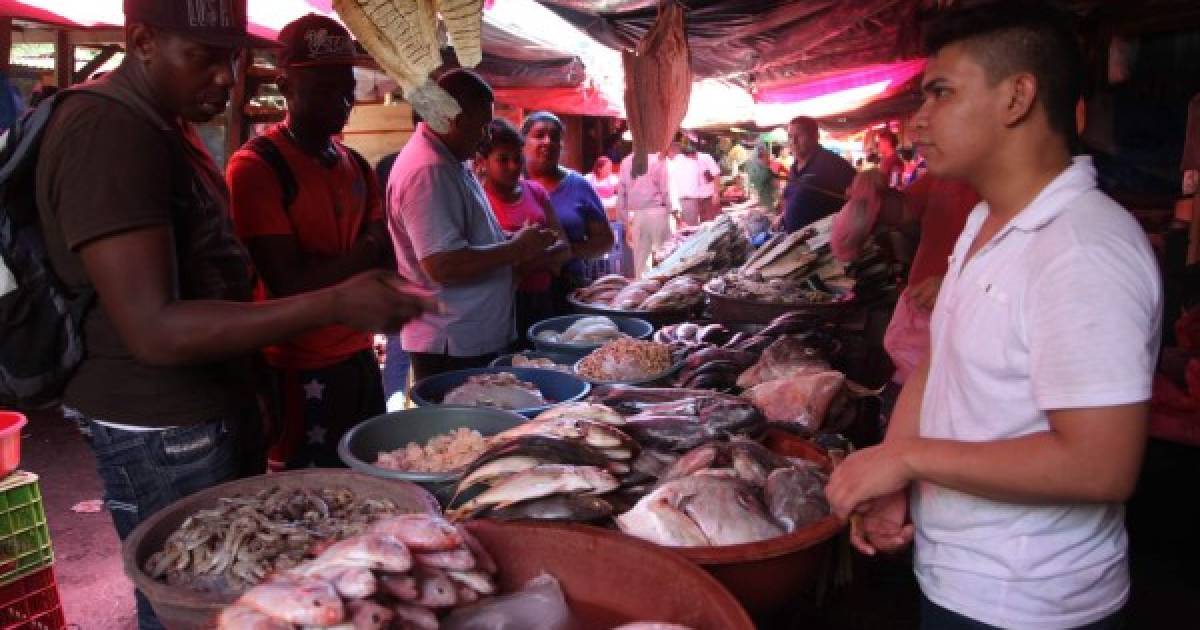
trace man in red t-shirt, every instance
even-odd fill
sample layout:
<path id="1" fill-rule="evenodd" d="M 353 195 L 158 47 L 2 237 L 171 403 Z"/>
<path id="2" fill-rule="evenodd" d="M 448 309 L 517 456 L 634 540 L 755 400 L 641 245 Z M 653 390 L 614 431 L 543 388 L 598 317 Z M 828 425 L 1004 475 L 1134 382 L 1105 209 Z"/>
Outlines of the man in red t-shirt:
<path id="1" fill-rule="evenodd" d="M 894 383 L 902 386 L 910 373 L 928 353 L 930 347 L 929 330 L 930 316 L 948 265 L 948 259 L 971 211 L 981 199 L 970 185 L 963 182 L 926 174 L 904 190 L 905 222 L 920 224 L 920 241 L 910 269 L 907 287 L 900 297 L 885 336 L 884 345 L 895 366 Z"/>
<path id="2" fill-rule="evenodd" d="M 245 145 L 232 156 L 227 171 L 236 233 L 248 248 L 261 277 L 260 297 L 281 297 L 310 291 L 335 283 L 366 269 L 394 266 L 378 185 L 374 173 L 360 156 L 337 141 L 354 103 L 354 66 L 367 60 L 358 54 L 349 33 L 333 19 L 310 14 L 288 24 L 280 33 L 280 87 L 290 107 L 286 121 Z M 342 434 L 356 423 L 385 411 L 382 383 L 369 334 L 336 325 L 305 332 L 264 351 L 273 376 L 274 434 L 269 457 L 273 468 L 341 466 L 335 447 Z"/>

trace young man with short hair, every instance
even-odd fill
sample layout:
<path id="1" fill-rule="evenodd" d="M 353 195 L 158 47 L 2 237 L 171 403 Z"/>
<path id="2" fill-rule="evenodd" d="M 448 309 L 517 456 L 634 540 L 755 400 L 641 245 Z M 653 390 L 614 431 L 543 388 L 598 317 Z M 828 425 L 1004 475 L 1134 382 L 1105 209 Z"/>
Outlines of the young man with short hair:
<path id="1" fill-rule="evenodd" d="M 353 39 L 341 24 L 325 16 L 310 14 L 287 24 L 279 33 L 280 88 L 288 103 L 288 118 L 234 153 L 226 170 L 231 196 L 231 212 L 238 237 L 244 242 L 260 275 L 259 299 L 290 296 L 330 286 L 363 271 L 393 267 L 391 245 L 382 208 L 382 196 L 373 171 L 361 156 L 337 140 L 354 104 L 354 66 L 369 62 L 369 57 L 357 53 Z M 373 334 L 336 324 L 303 333 L 263 351 L 272 374 L 272 412 L 275 435 L 268 454 L 272 469 L 342 466 L 335 448 L 341 436 L 355 424 L 385 411 L 381 374 L 372 348 Z"/>
<path id="2" fill-rule="evenodd" d="M 66 415 L 78 421 L 96 457 L 106 505 L 120 537 L 125 539 L 138 523 L 181 497 L 242 475 L 263 471 L 254 380 L 248 365 L 252 352 L 307 330 L 337 323 L 364 330 L 394 330 L 430 304 L 408 291 L 394 273 L 376 271 L 358 275 L 336 286 L 288 298 L 251 305 L 253 279 L 249 257 L 232 232 L 225 183 L 192 125 L 209 121 L 225 109 L 235 79 L 235 63 L 244 48 L 271 45 L 246 34 L 246 0 L 218 0 L 208 3 L 212 11 L 197 14 L 185 0 L 125 0 L 127 56 L 117 69 L 57 104 L 43 137 L 36 169 L 37 206 L 54 272 L 74 292 L 94 291 L 98 299 L 83 319 L 86 355 L 62 395 Z M 144 597 L 138 592 L 139 627 L 162 628 Z"/>
<path id="3" fill-rule="evenodd" d="M 851 455 L 833 474 L 826 493 L 837 516 L 862 515 L 851 540 L 866 553 L 899 549 L 916 538 L 915 570 L 923 595 L 922 628 L 1117 628 L 1130 586 L 1123 507 L 1135 485 L 1145 443 L 1147 408 L 1159 341 L 1162 302 L 1160 274 L 1146 236 L 1130 214 L 1096 188 L 1096 172 L 1088 157 L 1072 157 L 1076 104 L 1084 75 L 1081 57 L 1067 22 L 1043 3 L 1021 0 L 981 5 L 946 15 L 929 33 L 931 55 L 924 77 L 925 102 L 913 120 L 914 136 L 934 175 L 965 178 L 982 196 L 956 245 L 932 315 L 932 354 L 904 385 L 883 444 Z M 910 506 L 913 524 L 904 524 Z"/>

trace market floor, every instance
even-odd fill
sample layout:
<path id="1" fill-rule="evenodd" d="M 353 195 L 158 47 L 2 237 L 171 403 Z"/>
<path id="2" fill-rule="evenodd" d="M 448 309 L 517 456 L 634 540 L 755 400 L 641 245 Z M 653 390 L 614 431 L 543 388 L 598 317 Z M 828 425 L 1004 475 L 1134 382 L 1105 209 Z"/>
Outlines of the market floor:
<path id="1" fill-rule="evenodd" d="M 106 512 L 76 512 L 71 509 L 82 502 L 101 499 L 101 491 L 92 456 L 74 427 L 54 414 L 34 414 L 25 430 L 21 467 L 39 475 L 56 556 L 55 571 L 69 627 L 81 630 L 127 630 L 134 629 L 132 587 L 122 571 L 119 545 Z M 1200 502 L 1193 501 L 1196 480 L 1200 479 L 1200 455 L 1197 450 L 1152 443 L 1138 496 L 1129 506 L 1132 541 L 1132 568 L 1134 588 L 1127 627 L 1132 629 L 1184 627 L 1200 617 L 1200 578 L 1194 568 L 1200 564 L 1200 555 L 1192 533 L 1200 519 Z M 853 583 L 832 593 L 820 613 L 800 615 L 790 622 L 771 624 L 770 630 L 903 630 L 917 627 L 917 590 L 906 558 L 870 559 L 858 556 L 853 560 Z"/>

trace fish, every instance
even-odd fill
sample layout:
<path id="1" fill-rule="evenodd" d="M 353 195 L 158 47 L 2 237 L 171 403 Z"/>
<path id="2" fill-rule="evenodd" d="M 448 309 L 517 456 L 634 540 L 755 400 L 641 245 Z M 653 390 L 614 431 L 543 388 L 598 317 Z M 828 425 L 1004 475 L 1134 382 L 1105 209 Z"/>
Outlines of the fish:
<path id="1" fill-rule="evenodd" d="M 434 612 L 428 608 L 410 604 L 399 603 L 393 605 L 392 609 L 396 614 L 396 619 L 402 628 L 414 630 L 439 630 L 439 621 Z"/>
<path id="2" fill-rule="evenodd" d="M 218 617 L 217 630 L 293 630 L 294 625 L 290 623 L 276 619 L 257 610 L 241 604 L 235 604 L 224 609 Z"/>
<path id="3" fill-rule="evenodd" d="M 631 417 L 625 428 L 627 432 L 646 447 L 674 452 L 688 452 L 716 436 L 695 417 L 667 415 L 646 416 L 638 415 Z"/>
<path id="4" fill-rule="evenodd" d="M 404 543 L 391 534 L 374 531 L 335 543 L 305 567 L 304 572 L 310 575 L 329 567 L 360 568 L 371 569 L 399 573 L 409 570 L 413 564 L 412 554 Z"/>
<path id="5" fill-rule="evenodd" d="M 715 443 L 708 443 L 697 447 L 689 451 L 680 457 L 664 471 L 659 480 L 664 482 L 688 476 L 700 470 L 710 467 L 715 463 L 720 452 L 720 446 Z"/>
<path id="6" fill-rule="evenodd" d="M 326 626 L 341 622 L 345 616 L 343 602 L 332 585 L 325 581 L 311 578 L 289 576 L 261 584 L 244 593 L 237 603 L 269 616 L 292 624 Z"/>
<path id="7" fill-rule="evenodd" d="M 518 503 L 505 507 L 495 508 L 487 512 L 487 517 L 505 521 L 514 520 L 544 520 L 586 522 L 596 521 L 609 516 L 613 513 L 613 506 L 600 497 L 584 495 L 571 495 L 559 494 L 538 499 Z"/>
<path id="8" fill-rule="evenodd" d="M 417 600 L 419 596 L 419 592 L 416 578 L 408 574 L 401 575 L 384 575 L 379 578 L 380 585 L 384 591 L 396 598 L 405 601 L 413 601 Z"/>
<path id="9" fill-rule="evenodd" d="M 554 464 L 585 465 L 603 467 L 610 463 L 604 454 L 587 445 L 549 435 L 519 435 L 500 441 L 483 453 L 466 469 L 457 489 L 459 493 L 479 483 L 486 483 L 524 471 L 541 464 Z"/>
<path id="10" fill-rule="evenodd" d="M 498 589 L 491 575 L 480 571 L 447 571 L 446 574 L 451 580 L 481 595 L 491 595 L 496 593 Z"/>
<path id="11" fill-rule="evenodd" d="M 455 606 L 457 602 L 457 589 L 454 583 L 443 570 L 419 566 L 414 569 L 413 573 L 417 580 L 418 590 L 418 597 L 413 603 L 417 605 L 429 608 L 447 608 Z"/>
<path id="12" fill-rule="evenodd" d="M 770 473 L 776 469 L 790 467 L 790 462 L 785 458 L 771 451 L 755 441 L 735 435 L 728 444 L 732 466 L 740 478 L 750 484 L 760 488 L 764 486 Z"/>
<path id="13" fill-rule="evenodd" d="M 456 493 L 460 494 L 467 489 L 481 483 L 491 483 L 499 479 L 508 477 L 548 462 L 535 457 L 516 455 L 497 459 L 482 463 L 477 460 L 467 470 L 469 471 L 460 481 L 456 488 Z"/>
<path id="14" fill-rule="evenodd" d="M 465 571 L 475 569 L 476 561 L 471 551 L 464 547 L 456 550 L 436 552 L 427 552 L 414 554 L 414 560 L 417 565 L 444 569 Z"/>
<path id="15" fill-rule="evenodd" d="M 503 507 L 527 500 L 563 493 L 603 494 L 617 488 L 619 484 L 616 478 L 602 468 L 587 466 L 541 465 L 503 480 L 448 514 L 456 518 L 472 515 L 484 508 L 493 507 Z"/>
<path id="16" fill-rule="evenodd" d="M 395 537 L 415 552 L 446 551 L 457 549 L 463 545 L 462 537 L 457 528 L 440 516 L 425 514 L 405 514 L 378 521 L 369 528 L 370 532 L 389 534 Z"/>
<path id="17" fill-rule="evenodd" d="M 669 497 L 647 495 L 630 510 L 618 516 L 614 520 L 622 532 L 664 546 L 685 547 L 708 546 L 709 542 L 703 531 L 692 519 L 673 505 Z"/>
<path id="18" fill-rule="evenodd" d="M 461 606 L 473 603 L 479 600 L 481 596 L 478 592 L 462 584 L 457 584 L 457 597 L 458 605 Z"/>
<path id="19" fill-rule="evenodd" d="M 702 530 L 711 544 L 715 546 L 740 544 L 760 541 L 782 535 L 785 530 L 773 521 L 751 487 L 737 479 L 725 479 L 716 477 L 694 476 L 673 483 L 690 483 L 680 501 L 680 507 Z"/>
<path id="20" fill-rule="evenodd" d="M 830 509 L 824 494 L 824 479 L 821 473 L 812 468 L 788 467 L 775 470 L 769 476 L 765 484 L 764 499 L 767 508 L 772 517 L 789 533 L 829 516 Z"/>
<path id="21" fill-rule="evenodd" d="M 393 610 L 373 601 L 360 599 L 347 604 L 347 611 L 355 630 L 384 630 L 389 628 L 396 614 Z"/>
<path id="22" fill-rule="evenodd" d="M 378 590 L 378 582 L 370 569 L 358 567 L 329 566 L 307 574 L 313 577 L 324 580 L 331 583 L 340 596 L 347 599 L 359 599 L 369 597 Z"/>
<path id="23" fill-rule="evenodd" d="M 637 444 L 619 428 L 605 423 L 582 418 L 566 417 L 553 417 L 544 419 L 536 419 L 512 428 L 497 435 L 492 439 L 502 442 L 519 436 L 534 435 L 550 436 L 583 443 L 594 448 L 605 450 L 621 449 L 636 450 Z"/>
<path id="24" fill-rule="evenodd" d="M 468 529 L 464 526 L 458 524 L 459 533 L 467 548 L 471 550 L 475 557 L 478 569 L 488 574 L 494 574 L 498 572 L 498 566 L 494 559 L 488 551 Z"/>
<path id="25" fill-rule="evenodd" d="M 538 415 L 534 420 L 547 420 L 561 418 L 576 418 L 594 421 L 616 426 L 624 425 L 625 421 L 624 417 L 607 406 L 602 404 L 583 402 L 577 402 L 558 405 Z"/>

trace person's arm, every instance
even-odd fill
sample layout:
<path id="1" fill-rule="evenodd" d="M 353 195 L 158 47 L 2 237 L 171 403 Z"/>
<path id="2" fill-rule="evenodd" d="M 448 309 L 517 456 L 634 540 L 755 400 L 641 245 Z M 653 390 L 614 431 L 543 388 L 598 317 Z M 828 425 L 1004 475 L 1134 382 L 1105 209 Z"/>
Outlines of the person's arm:
<path id="1" fill-rule="evenodd" d="M 246 354 L 310 329 L 338 322 L 365 331 L 392 332 L 432 304 L 406 286 L 394 273 L 380 270 L 361 274 L 339 285 L 298 296 L 258 303 L 205 300 L 182 300 L 178 297 L 173 236 L 169 226 L 159 225 L 124 232 L 85 243 L 79 250 L 84 268 L 117 332 L 136 359 L 149 365 L 172 366 L 205 363 Z"/>
<path id="2" fill-rule="evenodd" d="M 303 293 L 330 286 L 369 269 L 384 268 L 391 245 L 386 235 L 386 225 L 381 221 L 371 223 L 353 249 L 336 258 L 320 258 L 301 254 L 298 242 L 294 236 L 266 236 L 247 239 L 246 246 L 254 261 L 255 266 L 272 296 L 283 297 Z"/>
<path id="3" fill-rule="evenodd" d="M 437 252 L 420 259 L 420 266 L 433 281 L 446 286 L 468 284 L 500 268 L 519 265 L 540 255 L 557 240 L 557 234 L 545 229 L 531 226 L 522 229 L 511 240 L 489 246 L 469 246 L 454 250 Z"/>
<path id="4" fill-rule="evenodd" d="M 615 238 L 599 197 L 593 188 L 589 184 L 585 191 L 585 203 L 580 209 L 585 228 L 585 238 L 583 242 L 572 243 L 572 252 L 574 257 L 585 259 L 592 259 L 600 257 L 610 252 L 615 242 Z"/>

